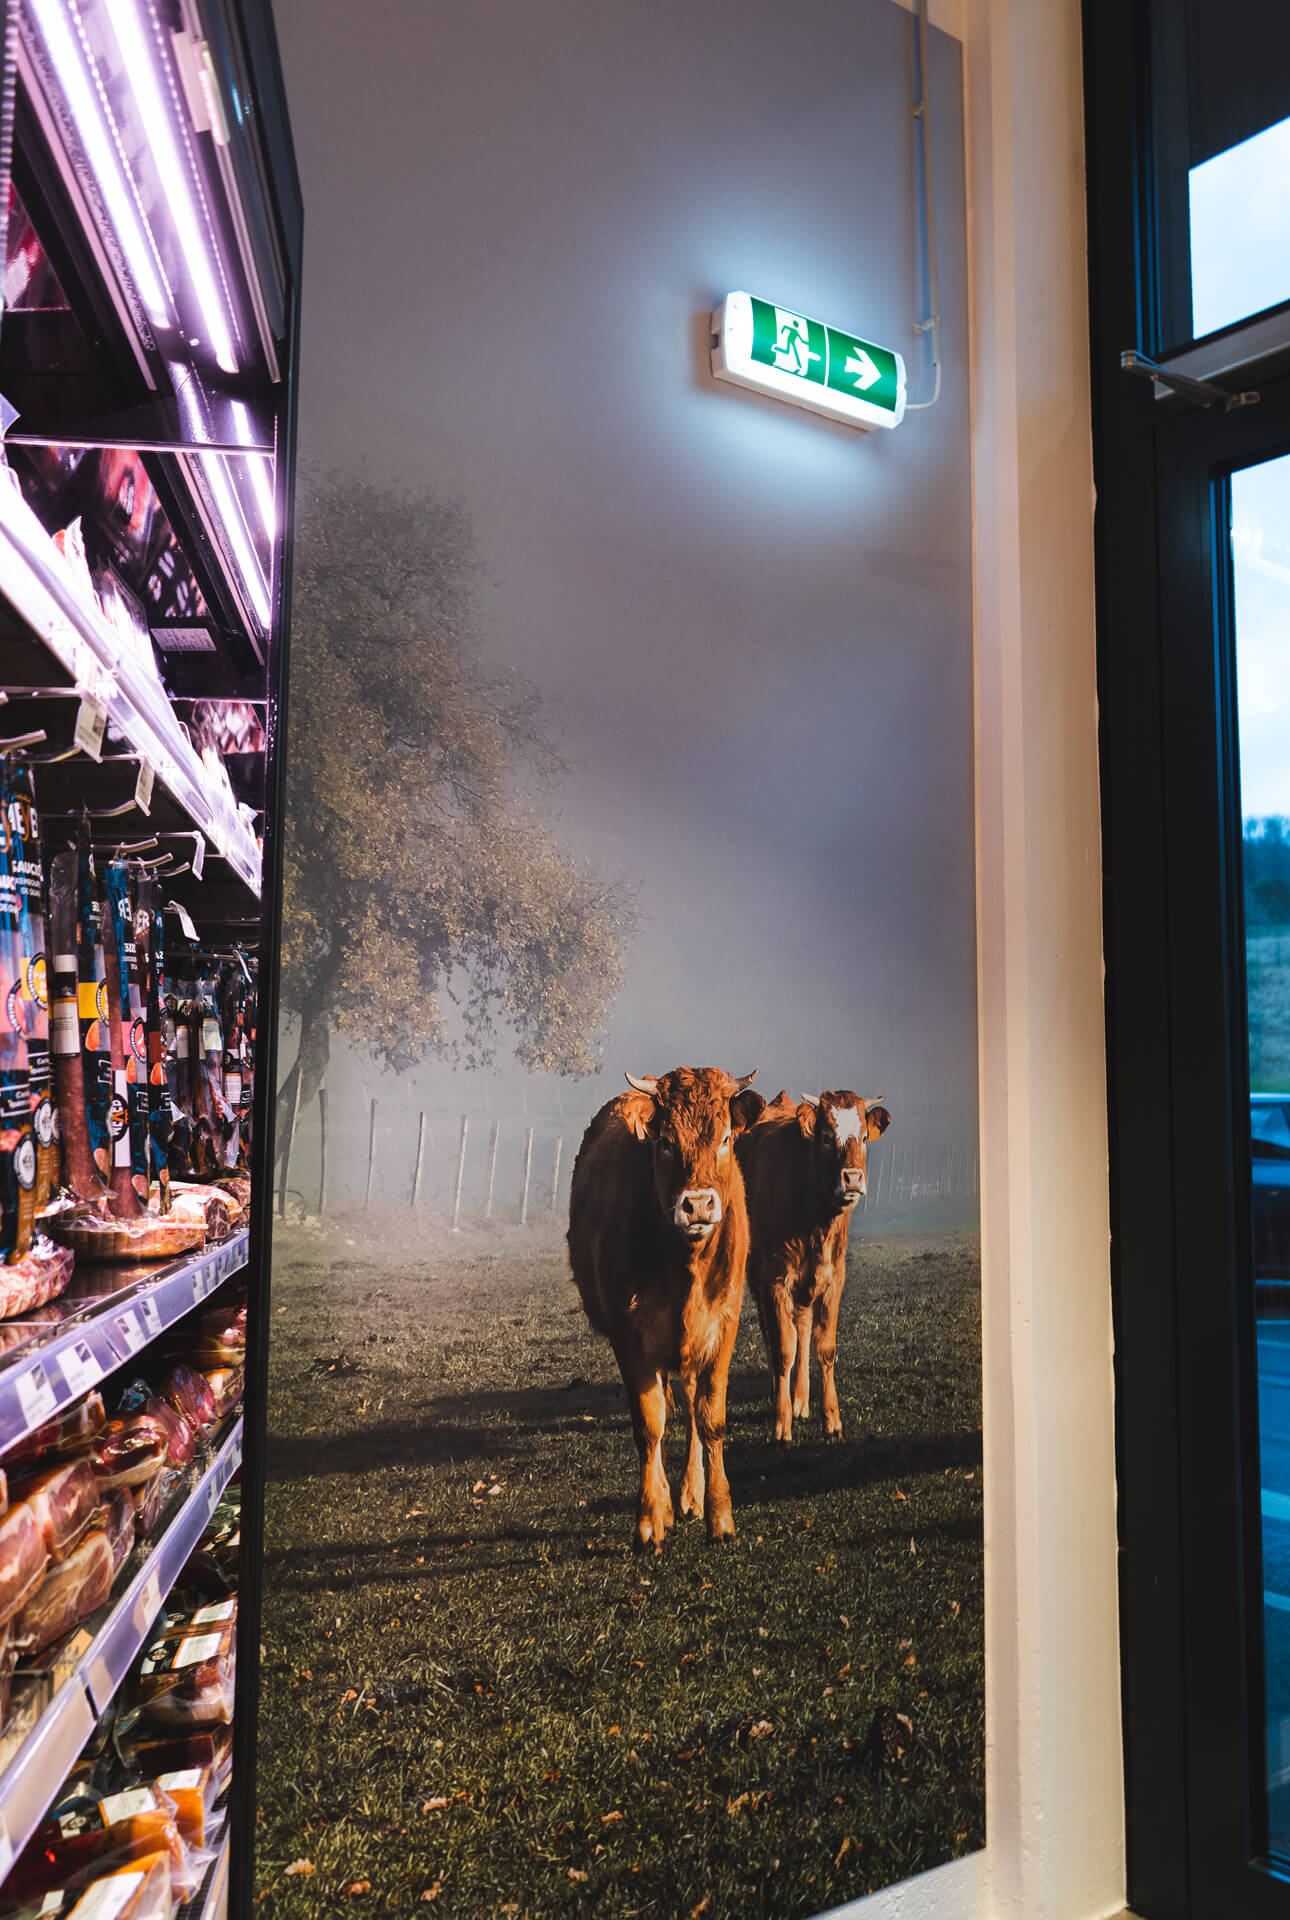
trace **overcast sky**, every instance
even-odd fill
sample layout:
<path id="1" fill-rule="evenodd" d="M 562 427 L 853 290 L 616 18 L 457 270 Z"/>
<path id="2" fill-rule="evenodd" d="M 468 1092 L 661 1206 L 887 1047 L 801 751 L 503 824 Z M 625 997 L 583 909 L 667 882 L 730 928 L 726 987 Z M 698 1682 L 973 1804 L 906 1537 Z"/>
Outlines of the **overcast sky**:
<path id="1" fill-rule="evenodd" d="M 930 390 L 929 362 L 911 327 L 918 306 L 911 16 L 889 0 L 756 0 L 705 9 L 688 0 L 380 0 L 274 0 L 306 208 L 301 455 L 421 484 L 465 500 L 483 560 L 480 624 L 490 656 L 515 663 L 547 693 L 572 772 L 560 795 L 563 840 L 638 888 L 645 917 L 588 1109 L 631 1070 L 655 1073 L 681 1061 L 760 1069 L 762 1088 L 845 1085 L 889 1095 L 895 1114 L 935 1111 L 948 1138 L 974 1132 L 976 1111 L 969 460 L 958 47 L 932 35 L 945 382 L 940 403 L 892 432 L 861 433 L 712 381 L 706 363 L 706 312 L 740 287 L 904 351 L 916 400 Z"/>

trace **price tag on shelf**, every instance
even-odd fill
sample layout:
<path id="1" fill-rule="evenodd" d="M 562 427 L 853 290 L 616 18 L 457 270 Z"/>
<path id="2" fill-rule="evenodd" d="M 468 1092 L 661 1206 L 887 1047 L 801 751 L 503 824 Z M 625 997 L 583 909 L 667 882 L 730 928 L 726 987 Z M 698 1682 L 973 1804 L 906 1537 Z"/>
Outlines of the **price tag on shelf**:
<path id="1" fill-rule="evenodd" d="M 207 1283 L 207 1265 L 203 1262 L 192 1270 L 190 1283 L 194 1305 L 199 1304 L 203 1301 L 208 1290 Z"/>
<path id="2" fill-rule="evenodd" d="M 140 761 L 133 804 L 145 815 L 149 815 L 155 775 L 153 767 L 145 756 Z"/>
<path id="3" fill-rule="evenodd" d="M 242 1462 L 242 1434 L 240 1430 L 231 1444 L 227 1455 L 228 1463 L 228 1477 L 230 1478 L 236 1473 Z"/>
<path id="4" fill-rule="evenodd" d="M 105 703 L 89 692 L 83 694 L 78 709 L 74 733 L 74 745 L 96 762 L 101 760 L 102 747 L 107 717 L 107 709 Z"/>
<path id="5" fill-rule="evenodd" d="M 161 1320 L 159 1310 L 154 1299 L 150 1294 L 141 1298 L 139 1305 L 144 1327 L 149 1338 L 156 1338 L 161 1333 Z"/>
<path id="6" fill-rule="evenodd" d="M 195 833 L 194 838 L 194 849 L 191 863 L 193 878 L 200 881 L 203 875 L 206 852 L 206 841 L 202 833 Z"/>
<path id="7" fill-rule="evenodd" d="M 128 1310 L 115 1318 L 113 1343 L 122 1359 L 126 1359 L 141 1349 L 146 1342 L 146 1336 L 133 1310 Z"/>
<path id="8" fill-rule="evenodd" d="M 208 1484 L 207 1491 L 207 1502 L 208 1518 L 213 1516 L 219 1504 L 223 1490 L 222 1477 L 217 1474 L 213 1474 Z"/>
<path id="9" fill-rule="evenodd" d="M 181 902 L 171 901 L 167 903 L 167 909 L 174 912 L 179 919 L 184 936 L 193 944 L 197 944 L 198 940 L 197 931 L 190 915 Z"/>
<path id="10" fill-rule="evenodd" d="M 142 1635 L 146 1633 L 160 1609 L 160 1584 L 158 1572 L 154 1569 L 148 1576 L 136 1600 L 133 1612 L 134 1629 Z"/>
<path id="11" fill-rule="evenodd" d="M 50 1417 L 55 1410 L 57 1402 L 55 1390 L 41 1362 L 36 1361 L 18 1377 L 15 1385 L 24 1418 L 30 1429 L 38 1426 Z"/>
<path id="12" fill-rule="evenodd" d="M 89 1391 L 97 1382 L 100 1376 L 100 1370 L 93 1353 L 86 1341 L 80 1340 L 59 1355 L 59 1364 L 73 1398 L 78 1398 Z"/>

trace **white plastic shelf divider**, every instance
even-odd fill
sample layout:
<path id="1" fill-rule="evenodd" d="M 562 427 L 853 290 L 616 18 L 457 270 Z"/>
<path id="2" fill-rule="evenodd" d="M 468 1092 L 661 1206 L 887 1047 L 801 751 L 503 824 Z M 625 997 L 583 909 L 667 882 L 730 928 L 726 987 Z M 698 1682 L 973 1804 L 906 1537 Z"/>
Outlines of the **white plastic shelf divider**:
<path id="1" fill-rule="evenodd" d="M 145 756 L 164 785 L 258 899 L 261 887 L 261 858 L 256 838 L 244 819 L 224 805 L 217 805 L 200 758 L 180 725 L 162 685 L 123 644 L 96 606 L 80 594 L 64 561 L 9 474 L 0 471 L 0 591 L 80 687 L 102 698 L 109 716 L 135 751 Z"/>
<path id="2" fill-rule="evenodd" d="M 99 1717 L 145 1641 L 160 1607 L 205 1529 L 224 1488 L 241 1462 L 242 1422 L 240 1415 L 212 1462 L 125 1591 L 118 1598 L 81 1659 L 76 1674 L 66 1680 L 0 1778 L 0 1877 L 32 1835 L 89 1737 Z M 118 1676 L 106 1696 L 99 1691 L 111 1671 Z"/>
<path id="3" fill-rule="evenodd" d="M 0 1455 L 119 1368 L 202 1301 L 229 1276 L 247 1264 L 250 1231 L 241 1228 L 218 1244 L 183 1256 L 44 1333 L 39 1331 L 10 1356 L 0 1357 Z"/>

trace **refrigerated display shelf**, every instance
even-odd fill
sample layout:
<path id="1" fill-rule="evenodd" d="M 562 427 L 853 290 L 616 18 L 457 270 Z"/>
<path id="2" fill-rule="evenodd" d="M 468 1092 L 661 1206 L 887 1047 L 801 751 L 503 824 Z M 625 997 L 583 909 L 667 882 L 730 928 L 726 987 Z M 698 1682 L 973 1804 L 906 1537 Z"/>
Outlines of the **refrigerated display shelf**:
<path id="1" fill-rule="evenodd" d="M 202 1535 L 224 1490 L 241 1463 L 242 1420 L 239 1414 L 206 1470 L 125 1589 L 113 1602 L 75 1666 L 0 1777 L 0 1878 L 35 1830 L 144 1643 L 165 1599 Z"/>
<path id="2" fill-rule="evenodd" d="M 201 1885 L 191 1900 L 179 1908 L 174 1920 L 221 1920 L 227 1912 L 228 1880 L 230 1856 L 230 1841 L 227 1829 L 227 1813 L 221 1818 L 219 1835 L 215 1838 L 216 1854 L 207 1869 Z"/>
<path id="3" fill-rule="evenodd" d="M 219 1243 L 185 1254 L 140 1278 L 136 1274 L 113 1289 L 111 1268 L 78 1269 L 77 1284 L 101 1276 L 108 1291 L 72 1317 L 43 1328 L 34 1327 L 31 1338 L 0 1358 L 0 1456 L 133 1357 L 194 1308 L 248 1260 L 249 1230 L 240 1228 Z"/>
<path id="4" fill-rule="evenodd" d="M 259 843 L 247 822 L 211 790 L 207 772 L 178 720 L 160 680 L 132 655 L 85 591 L 80 591 L 67 565 L 20 492 L 13 476 L 0 473 L 0 592 L 79 688 L 101 701 L 109 719 L 136 752 L 146 759 L 156 776 L 257 899 L 262 885 Z"/>

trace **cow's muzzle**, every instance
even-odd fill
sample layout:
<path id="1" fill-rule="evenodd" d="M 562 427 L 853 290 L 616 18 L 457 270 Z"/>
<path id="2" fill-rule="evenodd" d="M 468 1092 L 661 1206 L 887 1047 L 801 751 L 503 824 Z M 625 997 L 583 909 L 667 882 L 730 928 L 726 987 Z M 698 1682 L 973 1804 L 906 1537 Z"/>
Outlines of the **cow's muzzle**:
<path id="1" fill-rule="evenodd" d="M 677 1227 L 691 1240 L 698 1241 L 706 1237 L 722 1219 L 721 1201 L 717 1192 L 709 1187 L 683 1190 L 674 1204 L 674 1220 Z"/>
<path id="2" fill-rule="evenodd" d="M 853 1208 L 867 1192 L 867 1180 L 865 1168 L 843 1168 L 840 1175 L 837 1197 L 846 1208 Z"/>

